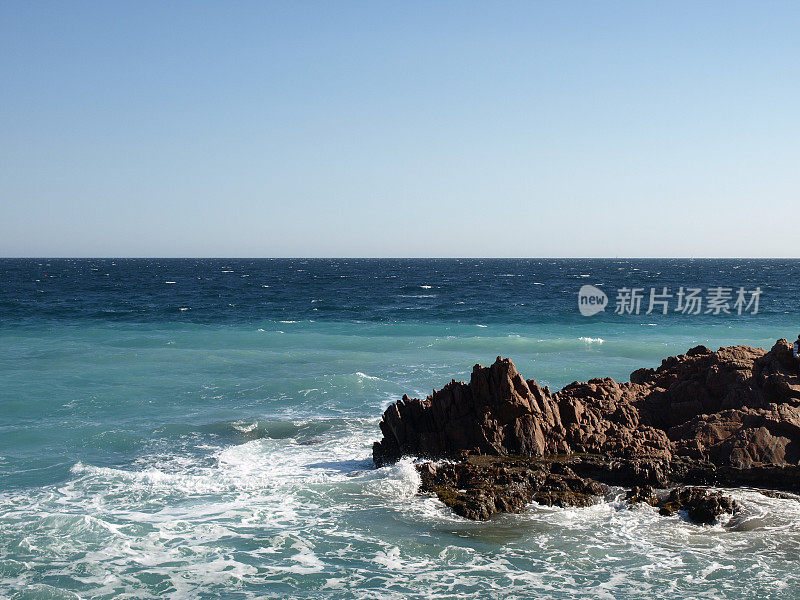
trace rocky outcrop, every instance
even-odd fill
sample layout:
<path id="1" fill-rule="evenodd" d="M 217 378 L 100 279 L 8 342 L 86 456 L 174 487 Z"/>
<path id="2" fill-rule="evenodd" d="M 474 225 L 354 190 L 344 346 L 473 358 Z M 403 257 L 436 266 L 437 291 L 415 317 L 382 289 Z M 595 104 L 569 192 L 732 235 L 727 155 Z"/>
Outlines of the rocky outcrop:
<path id="1" fill-rule="evenodd" d="M 642 387 L 634 384 L 619 385 L 612 379 L 594 379 L 586 383 L 573 382 L 555 395 L 532 380 L 524 380 L 510 360 L 499 358 L 490 368 L 475 365 L 469 384 L 453 381 L 423 401 L 407 397 L 386 409 L 380 427 L 384 437 L 374 445 L 373 456 L 377 465 L 393 462 L 405 454 L 437 458 L 456 457 L 465 452 L 477 454 L 543 456 L 551 454 L 580 453 L 611 454 L 630 457 L 641 456 L 670 458 L 670 441 L 663 430 L 640 425 L 632 391 Z"/>
<path id="2" fill-rule="evenodd" d="M 688 518 L 695 522 L 703 524 L 713 524 L 721 514 L 734 514 L 739 512 L 743 509 L 740 503 L 718 491 L 695 487 L 686 488 L 678 488 L 671 490 L 667 498 L 658 504 L 660 514 L 668 516 L 680 511 L 686 511 Z"/>
<path id="3" fill-rule="evenodd" d="M 721 347 L 716 353 L 701 345 L 683 355 L 665 359 L 657 369 L 637 369 L 625 384 L 607 378 L 571 383 L 556 393 L 522 377 L 509 359 L 498 358 L 489 368 L 475 365 L 469 383 L 453 381 L 423 400 L 406 397 L 386 409 L 380 426 L 383 438 L 374 444 L 373 457 L 377 466 L 393 462 L 405 455 L 431 459 L 455 459 L 450 465 L 422 467 L 423 489 L 434 492 L 458 513 L 471 518 L 486 518 L 496 512 L 516 512 L 533 499 L 548 504 L 586 504 L 586 497 L 601 493 L 602 485 L 751 485 L 800 492 L 800 374 L 789 343 L 780 339 L 770 351 L 746 346 Z M 543 460 L 557 456 L 570 456 L 570 462 Z M 475 457 L 505 458 L 480 463 Z"/>
<path id="4" fill-rule="evenodd" d="M 588 506 L 597 502 L 597 497 L 608 492 L 608 487 L 592 479 L 581 477 L 574 472 L 565 460 L 536 460 L 491 456 L 469 456 L 460 462 L 436 464 L 431 462 L 422 463 L 418 468 L 422 479 L 421 491 L 436 494 L 442 502 L 464 517 L 477 520 L 485 520 L 500 512 L 522 512 L 531 501 L 550 506 Z"/>
<path id="5" fill-rule="evenodd" d="M 661 515 L 668 516 L 684 511 L 689 520 L 702 524 L 712 524 L 722 515 L 727 514 L 734 515 L 742 511 L 742 505 L 737 501 L 719 491 L 698 487 L 679 487 L 662 494 L 649 485 L 633 487 L 626 495 L 626 500 L 631 504 L 645 503 L 658 508 Z"/>

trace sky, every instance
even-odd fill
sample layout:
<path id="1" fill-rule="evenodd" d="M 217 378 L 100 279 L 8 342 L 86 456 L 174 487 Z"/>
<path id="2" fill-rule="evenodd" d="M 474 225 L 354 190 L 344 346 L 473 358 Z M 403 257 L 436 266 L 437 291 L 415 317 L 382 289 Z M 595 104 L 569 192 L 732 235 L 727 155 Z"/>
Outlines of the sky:
<path id="1" fill-rule="evenodd" d="M 460 2 L 451 1 L 277 2 L 67 2 L 0 2 L 0 256 L 439 257 L 798 257 L 800 249 L 800 2 Z"/>

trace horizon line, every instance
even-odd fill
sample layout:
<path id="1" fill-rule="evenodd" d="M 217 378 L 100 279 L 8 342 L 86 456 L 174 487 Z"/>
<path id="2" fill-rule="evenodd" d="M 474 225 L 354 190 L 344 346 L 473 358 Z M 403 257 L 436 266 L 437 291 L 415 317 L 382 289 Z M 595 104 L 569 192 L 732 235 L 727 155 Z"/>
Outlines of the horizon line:
<path id="1" fill-rule="evenodd" d="M 0 260 L 371 260 L 800 260 L 800 257 L 778 256 L 622 256 L 468 256 L 94 256 L 83 255 L 79 256 L 0 256 Z"/>

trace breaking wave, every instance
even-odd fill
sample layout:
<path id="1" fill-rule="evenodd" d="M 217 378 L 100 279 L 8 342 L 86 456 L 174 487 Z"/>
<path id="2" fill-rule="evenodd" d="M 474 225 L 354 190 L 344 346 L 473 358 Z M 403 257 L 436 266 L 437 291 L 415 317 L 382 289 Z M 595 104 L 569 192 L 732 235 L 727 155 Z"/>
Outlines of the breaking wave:
<path id="1" fill-rule="evenodd" d="M 241 421 L 209 425 L 206 431 L 255 437 L 241 443 L 206 446 L 201 454 L 179 453 L 147 456 L 137 466 L 117 467 L 76 463 L 69 481 L 60 486 L 0 494 L 0 519 L 5 525 L 0 557 L 13 546 L 18 559 L 0 559 L 0 592 L 34 598 L 71 597 L 64 589 L 80 589 L 80 598 L 124 597 L 186 599 L 196 597 L 313 597 L 332 592 L 338 598 L 421 598 L 506 596 L 559 598 L 680 597 L 784 597 L 800 583 L 793 565 L 800 550 L 800 501 L 769 498 L 753 490 L 729 491 L 747 507 L 743 515 L 712 528 L 693 525 L 678 516 L 661 518 L 652 507 L 628 507 L 616 497 L 589 508 L 564 509 L 533 506 L 523 515 L 503 515 L 485 524 L 459 519 L 435 498 L 417 495 L 420 481 L 411 458 L 381 469 L 372 467 L 370 449 L 376 427 L 372 421 L 336 419 L 315 422 Z M 56 577 L 62 582 L 58 588 L 28 586 Z"/>

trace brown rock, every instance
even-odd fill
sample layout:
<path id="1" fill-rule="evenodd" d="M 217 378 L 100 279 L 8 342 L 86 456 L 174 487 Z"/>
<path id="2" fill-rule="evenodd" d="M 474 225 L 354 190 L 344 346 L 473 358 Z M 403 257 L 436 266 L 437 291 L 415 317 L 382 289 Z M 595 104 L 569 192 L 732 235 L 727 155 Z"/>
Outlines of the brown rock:
<path id="1" fill-rule="evenodd" d="M 776 479 L 774 486 L 796 492 L 800 482 L 800 374 L 789 343 L 780 339 L 770 351 L 744 346 L 725 347 L 713 352 L 702 345 L 691 349 L 686 354 L 665 359 L 658 368 L 635 370 L 630 382 L 620 383 L 608 378 L 572 383 L 555 393 L 531 380 L 524 380 L 509 359 L 498 358 L 491 367 L 474 366 L 469 384 L 453 381 L 423 400 L 405 397 L 385 410 L 380 426 L 383 438 L 373 446 L 373 458 L 378 466 L 398 460 L 402 456 L 460 459 L 465 467 L 439 467 L 436 475 L 423 473 L 423 481 L 458 513 L 484 519 L 496 512 L 521 510 L 531 499 L 550 504 L 579 505 L 599 493 L 594 480 L 623 485 L 663 485 L 686 482 L 759 486 Z M 519 461 L 556 455 L 574 455 L 570 473 L 538 467 L 521 467 Z M 516 467 L 482 466 L 464 460 L 464 456 L 514 457 Z M 468 486 L 430 483 L 444 476 L 446 482 L 467 481 Z M 791 468 L 790 476 L 775 479 L 773 470 Z"/>

